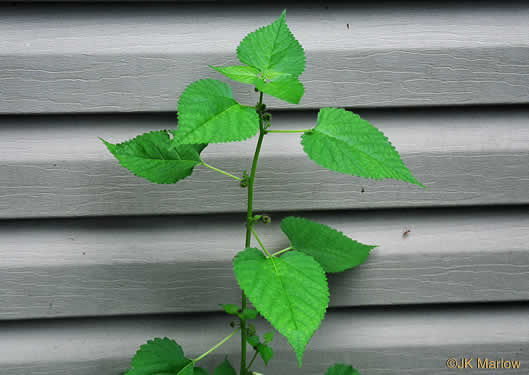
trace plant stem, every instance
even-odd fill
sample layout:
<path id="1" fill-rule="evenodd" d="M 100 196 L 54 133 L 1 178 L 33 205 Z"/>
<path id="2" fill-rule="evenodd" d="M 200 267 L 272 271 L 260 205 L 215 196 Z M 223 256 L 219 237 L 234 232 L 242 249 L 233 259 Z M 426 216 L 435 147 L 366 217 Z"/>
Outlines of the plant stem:
<path id="1" fill-rule="evenodd" d="M 246 233 L 245 248 L 249 247 L 251 243 L 252 228 L 253 222 L 253 198 L 254 182 L 257 168 L 258 160 L 264 137 L 265 131 L 263 127 L 262 112 L 259 112 L 259 135 L 253 159 L 251 172 L 249 177 L 248 186 L 247 214 L 246 225 Z M 241 352 L 240 375 L 247 375 L 246 362 L 247 336 L 246 327 L 246 319 L 240 319 L 241 335 Z M 243 310 L 246 308 L 247 300 L 243 290 L 242 293 L 242 301 L 241 306 Z M 261 107 L 263 99 L 263 93 L 260 92 L 258 107 Z"/>
<path id="2" fill-rule="evenodd" d="M 265 247 L 264 245 L 257 234 L 254 228 L 252 226 L 251 229 L 252 233 L 265 253 L 268 257 L 270 257 L 272 256 Z"/>
<path id="3" fill-rule="evenodd" d="M 213 170 L 224 175 L 239 181 L 243 180 L 242 179 L 231 174 L 227 172 L 220 169 L 214 167 L 206 163 L 202 160 L 201 159 L 201 164 L 204 166 Z"/>
<path id="4" fill-rule="evenodd" d="M 240 329 L 241 328 L 238 328 L 235 330 L 229 335 L 220 341 L 210 349 L 209 350 L 198 357 L 192 360 L 193 362 L 197 362 L 205 357 L 214 351 L 226 342 L 237 333 Z"/>
<path id="5" fill-rule="evenodd" d="M 247 368 L 247 371 L 249 371 L 249 369 L 250 369 L 258 354 L 258 351 L 256 350 Z"/>
<path id="6" fill-rule="evenodd" d="M 312 132 L 312 129 L 302 129 L 300 130 L 267 130 L 264 132 L 269 133 L 299 133 Z"/>
<path id="7" fill-rule="evenodd" d="M 288 251 L 293 249 L 293 247 L 291 246 L 289 247 L 284 249 L 276 252 L 271 255 L 274 257 L 275 257 L 284 253 Z"/>

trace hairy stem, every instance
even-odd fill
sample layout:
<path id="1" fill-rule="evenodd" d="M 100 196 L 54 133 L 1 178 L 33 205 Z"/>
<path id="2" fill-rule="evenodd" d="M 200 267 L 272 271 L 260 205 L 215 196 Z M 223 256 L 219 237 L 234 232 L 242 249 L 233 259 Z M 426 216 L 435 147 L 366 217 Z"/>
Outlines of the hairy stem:
<path id="1" fill-rule="evenodd" d="M 217 349 L 235 335 L 240 329 L 241 328 L 238 328 L 235 330 L 229 335 L 220 341 L 206 352 L 201 355 L 198 357 L 192 360 L 193 363 L 197 362 L 205 357 Z"/>
<path id="2" fill-rule="evenodd" d="M 257 357 L 258 353 L 258 351 L 256 350 L 247 368 L 247 370 L 248 372 L 251 367 L 253 363 Z"/>
<path id="3" fill-rule="evenodd" d="M 293 248 L 291 245 L 290 247 L 283 249 L 273 253 L 272 256 L 275 257 L 284 253 L 288 251 L 293 250 Z"/>
<path id="4" fill-rule="evenodd" d="M 300 133 L 311 132 L 314 130 L 310 129 L 303 129 L 299 130 L 267 130 L 264 132 L 269 133 Z"/>
<path id="5" fill-rule="evenodd" d="M 259 135 L 253 159 L 251 172 L 249 177 L 248 186 L 247 214 L 246 225 L 246 231 L 245 248 L 249 247 L 251 243 L 252 228 L 253 222 L 253 200 L 254 184 L 258 161 L 259 156 L 265 133 L 262 117 L 263 113 L 260 111 L 258 112 L 259 118 Z M 247 375 L 246 358 L 247 341 L 246 320 L 241 318 L 240 320 L 241 334 L 241 352 L 240 375 Z M 243 310 L 246 308 L 247 300 L 243 290 L 242 295 L 242 301 L 241 306 Z M 260 92 L 259 102 L 256 108 L 261 108 L 263 100 L 263 93 Z"/>
<path id="6" fill-rule="evenodd" d="M 262 249 L 268 257 L 272 257 L 272 253 L 271 255 L 268 250 L 265 247 L 263 243 L 257 234 L 254 228 L 252 226 L 251 229 L 252 233 L 258 242 Z"/>
<path id="7" fill-rule="evenodd" d="M 227 172 L 220 169 L 214 167 L 206 163 L 202 160 L 201 159 L 201 164 L 204 166 L 213 170 L 224 175 L 239 181 L 243 180 L 242 179 Z"/>

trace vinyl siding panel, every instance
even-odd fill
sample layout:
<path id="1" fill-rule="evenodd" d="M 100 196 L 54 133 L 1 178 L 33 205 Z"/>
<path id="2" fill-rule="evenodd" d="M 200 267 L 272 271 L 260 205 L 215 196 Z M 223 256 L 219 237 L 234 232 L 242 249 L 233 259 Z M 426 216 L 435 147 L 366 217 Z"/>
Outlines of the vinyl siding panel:
<path id="1" fill-rule="evenodd" d="M 222 215 L 213 217 L 191 216 L 182 217 L 104 218 L 76 220 L 16 221 L 4 224 L 0 231 L 3 240 L 5 260 L 0 268 L 0 319 L 13 319 L 70 316 L 96 316 L 126 314 L 207 311 L 219 311 L 219 303 L 236 303 L 241 297 L 232 273 L 231 259 L 242 247 L 244 230 L 241 216 Z M 429 210 L 322 213 L 295 213 L 332 226 L 363 243 L 378 245 L 364 265 L 342 274 L 329 275 L 332 307 L 432 303 L 515 301 L 529 301 L 529 212 L 513 208 L 500 210 L 483 209 L 460 213 L 449 210 Z M 273 215 L 273 225 L 258 228 L 269 250 L 288 247 L 288 242 L 278 227 L 283 215 Z M 405 238 L 402 233 L 408 228 L 411 232 Z"/>
<path id="2" fill-rule="evenodd" d="M 331 311 L 309 344 L 302 369 L 297 368 L 294 354 L 281 336 L 274 340 L 275 357 L 266 369 L 258 360 L 256 370 L 266 374 L 286 375 L 296 373 L 321 375 L 327 367 L 336 362 L 354 363 L 361 372 L 371 375 L 459 374 L 463 371 L 473 374 L 492 374 L 503 371 L 519 375 L 526 374 L 525 367 L 516 370 L 458 369 L 446 369 L 447 358 L 466 356 L 518 360 L 525 366 L 527 362 L 529 323 L 527 316 L 529 310 L 526 305 L 505 306 L 419 307 L 391 309 L 355 309 Z M 184 345 L 186 355 L 194 358 L 230 332 L 229 316 L 208 314 L 171 316 L 43 321 L 26 322 L 22 325 L 9 323 L 0 325 L 5 339 L 0 344 L 1 353 L 0 364 L 5 375 L 25 375 L 29 372 L 41 375 L 117 375 L 124 371 L 137 347 L 154 336 L 170 336 Z M 236 361 L 239 341 L 233 339 L 199 364 L 211 369 L 228 355 Z M 257 329 L 261 330 L 267 325 L 257 324 Z"/>
<path id="3" fill-rule="evenodd" d="M 367 180 L 325 170 L 309 159 L 302 149 L 299 134 L 267 136 L 262 152 L 255 196 L 255 209 L 269 211 L 290 210 L 460 206 L 529 204 L 529 133 L 527 109 L 505 107 L 496 109 L 479 108 L 461 109 L 362 111 L 362 115 L 382 130 L 397 148 L 408 166 L 427 189 L 392 180 Z M 175 128 L 175 115 L 160 116 L 148 115 L 106 116 L 5 116 L 0 133 L 0 218 L 58 217 L 116 215 L 241 212 L 245 209 L 246 193 L 235 181 L 203 167 L 197 167 L 192 177 L 173 185 L 156 185 L 136 177 L 120 166 L 97 137 L 119 143 L 146 131 Z M 201 155 L 207 163 L 239 175 L 245 169 L 249 170 L 256 139 L 252 138 L 244 143 L 210 144 Z M 280 112 L 274 115 L 274 127 L 287 129 L 305 129 L 315 125 L 317 113 L 303 111 L 294 113 Z"/>
<path id="4" fill-rule="evenodd" d="M 262 7 L 245 4 L 159 4 L 151 7 L 131 4 L 93 4 L 33 5 L 2 8 L 0 27 L 0 63 L 3 68 L 0 77 L 0 113 L 25 113 L 175 111 L 180 93 L 190 82 L 206 77 L 222 78 L 207 66 L 237 64 L 235 51 L 238 43 L 248 32 L 275 19 L 283 7 L 288 7 L 289 24 L 307 52 L 307 67 L 302 77 L 306 94 L 297 108 L 316 108 L 328 106 L 363 107 L 513 103 L 527 103 L 529 99 L 529 35 L 527 28 L 528 9 L 524 4 L 486 3 L 479 7 L 436 3 L 426 5 L 422 2 L 413 4 L 360 6 L 339 4 L 292 4 Z M 234 84 L 236 97 L 244 103 L 252 104 L 256 101 L 252 86 Z M 295 108 L 268 97 L 267 102 L 274 108 Z"/>

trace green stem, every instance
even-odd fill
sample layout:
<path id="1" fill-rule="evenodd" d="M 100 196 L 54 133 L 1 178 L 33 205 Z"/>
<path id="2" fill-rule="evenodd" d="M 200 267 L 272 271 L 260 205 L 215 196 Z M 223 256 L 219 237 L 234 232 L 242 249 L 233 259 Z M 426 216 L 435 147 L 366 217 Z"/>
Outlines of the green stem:
<path id="1" fill-rule="evenodd" d="M 289 247 L 284 249 L 276 252 L 271 255 L 274 257 L 275 257 L 284 253 L 293 249 L 293 247 L 291 246 Z"/>
<path id="2" fill-rule="evenodd" d="M 198 357 L 192 360 L 194 363 L 199 361 L 217 349 L 226 342 L 234 336 L 240 329 L 241 328 L 238 328 L 235 330 L 229 335 L 220 341 L 210 349 L 209 350 Z"/>
<path id="3" fill-rule="evenodd" d="M 259 135 L 253 159 L 251 172 L 249 177 L 248 186 L 247 214 L 246 225 L 246 233 L 245 248 L 249 247 L 251 243 L 253 211 L 253 198 L 254 182 L 257 168 L 258 160 L 264 137 L 265 131 L 263 127 L 262 112 L 259 112 Z M 240 320 L 241 334 L 241 352 L 240 375 L 247 375 L 246 362 L 247 340 L 246 324 L 246 320 L 241 318 Z M 247 299 L 243 290 L 242 293 L 242 300 L 241 307 L 244 311 L 245 307 L 246 309 Z M 263 99 L 263 94 L 261 91 L 258 106 L 261 107 Z"/>
<path id="4" fill-rule="evenodd" d="M 272 254 L 269 253 L 260 239 L 255 230 L 252 226 L 251 229 L 252 233 L 265 253 L 268 257 L 272 257 Z"/>
<path id="5" fill-rule="evenodd" d="M 204 166 L 213 170 L 224 175 L 239 181 L 242 181 L 242 179 L 227 172 L 220 169 L 214 167 L 206 163 L 202 160 L 201 159 L 201 164 Z"/>
<path id="6" fill-rule="evenodd" d="M 258 353 L 258 351 L 256 350 L 247 368 L 247 371 L 249 371 L 249 370 L 257 357 Z"/>
<path id="7" fill-rule="evenodd" d="M 264 132 L 269 133 L 300 133 L 311 132 L 314 130 L 310 129 L 303 129 L 299 130 L 267 130 Z"/>

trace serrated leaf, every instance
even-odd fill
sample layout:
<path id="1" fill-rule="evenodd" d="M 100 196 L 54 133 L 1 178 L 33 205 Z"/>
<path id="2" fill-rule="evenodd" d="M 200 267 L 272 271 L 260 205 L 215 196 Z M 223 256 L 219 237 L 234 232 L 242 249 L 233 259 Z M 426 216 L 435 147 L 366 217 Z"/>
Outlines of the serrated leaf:
<path id="1" fill-rule="evenodd" d="M 137 176 L 142 177 L 152 182 L 160 184 L 167 184 L 174 183 L 191 175 L 193 169 L 196 165 L 201 164 L 200 153 L 207 145 L 201 144 L 180 145 L 170 150 L 171 141 L 168 132 L 164 130 L 162 131 L 155 131 L 143 134 L 123 143 L 117 144 L 113 144 L 101 139 L 108 149 L 120 163 L 124 167 Z"/>
<path id="2" fill-rule="evenodd" d="M 262 252 L 254 248 L 249 248 L 238 253 L 234 260 L 234 269 L 237 280 L 240 286 L 259 313 L 272 324 L 277 331 L 286 337 L 296 353 L 300 367 L 305 348 L 312 336 L 319 326 L 325 314 L 329 300 L 329 292 L 325 273 L 321 266 L 312 257 L 297 251 L 292 251 L 278 258 L 265 258 Z"/>
<path id="3" fill-rule="evenodd" d="M 199 367 L 194 367 L 193 374 L 194 375 L 209 375 L 208 371 L 206 369 Z"/>
<path id="4" fill-rule="evenodd" d="M 264 362 L 267 367 L 268 362 L 273 358 L 274 353 L 272 348 L 264 344 L 258 344 L 256 348 Z"/>
<path id="5" fill-rule="evenodd" d="M 237 375 L 236 371 L 226 357 L 223 362 L 216 368 L 213 374 L 214 375 Z"/>
<path id="6" fill-rule="evenodd" d="M 328 226 L 306 219 L 298 217 L 287 217 L 281 221 L 280 227 L 290 240 L 293 248 L 311 256 L 322 265 L 325 272 L 340 272 L 357 266 L 365 262 L 371 250 L 377 246 L 373 245 L 366 245 L 353 240 L 346 236 L 342 233 Z"/>
<path id="7" fill-rule="evenodd" d="M 257 318 L 258 317 L 258 313 L 256 310 L 252 309 L 244 309 L 241 314 L 244 319 L 252 320 Z"/>
<path id="8" fill-rule="evenodd" d="M 309 133 L 304 133 L 302 137 L 302 143 L 304 150 L 313 161 L 326 168 L 339 172 L 361 177 L 377 179 L 394 179 L 404 181 L 424 187 L 411 173 L 402 161 L 399 154 L 383 133 L 368 122 L 352 112 L 335 108 L 324 108 L 319 111 L 317 126 Z"/>
<path id="9" fill-rule="evenodd" d="M 260 339 L 258 335 L 252 335 L 247 338 L 248 343 L 253 347 L 255 347 L 260 343 Z"/>
<path id="10" fill-rule="evenodd" d="M 237 55 L 240 61 L 244 64 L 258 68 L 262 72 L 271 71 L 290 74 L 294 77 L 298 77 L 305 69 L 305 56 L 302 45 L 296 40 L 286 24 L 286 9 L 277 20 L 269 25 L 261 28 L 249 34 L 242 40 L 237 49 Z"/>
<path id="11" fill-rule="evenodd" d="M 221 306 L 224 310 L 227 313 L 231 315 L 237 315 L 239 310 L 239 308 L 237 305 L 231 304 L 221 304 Z"/>
<path id="12" fill-rule="evenodd" d="M 298 104 L 302 97 L 304 93 L 304 87 L 302 83 L 296 78 L 292 78 L 280 79 L 274 81 L 266 82 L 263 79 L 259 78 L 254 81 L 255 86 L 261 91 L 267 94 L 288 102 L 294 104 Z"/>
<path id="13" fill-rule="evenodd" d="M 220 143 L 245 140 L 255 135 L 259 129 L 259 118 L 254 108 L 240 105 L 234 100 L 231 88 L 225 83 L 212 79 L 203 79 L 190 84 L 183 92 L 178 103 L 178 114 L 179 124 L 174 134 L 173 145 L 184 144 L 213 143 Z"/>
<path id="14" fill-rule="evenodd" d="M 325 375 L 360 375 L 360 373 L 355 369 L 351 366 L 346 365 L 342 364 L 336 364 L 328 369 Z"/>
<path id="15" fill-rule="evenodd" d="M 256 68 L 248 66 L 231 66 L 219 67 L 210 65 L 209 67 L 213 69 L 227 77 L 235 81 L 249 84 L 253 84 L 254 80 L 259 76 L 260 71 Z"/>
<path id="16" fill-rule="evenodd" d="M 266 332 L 263 336 L 263 337 L 265 341 L 265 343 L 268 343 L 273 341 L 274 336 L 274 332 Z"/>
<path id="17" fill-rule="evenodd" d="M 181 347 L 173 340 L 166 338 L 157 338 L 150 340 L 137 351 L 131 362 L 131 369 L 124 374 L 127 375 L 155 375 L 167 373 L 168 374 L 177 374 L 190 363 L 189 359 L 185 358 Z"/>

